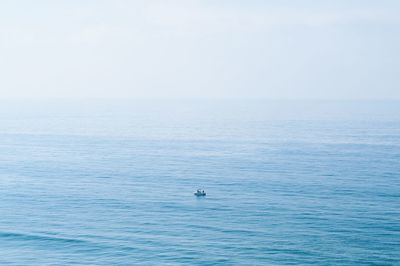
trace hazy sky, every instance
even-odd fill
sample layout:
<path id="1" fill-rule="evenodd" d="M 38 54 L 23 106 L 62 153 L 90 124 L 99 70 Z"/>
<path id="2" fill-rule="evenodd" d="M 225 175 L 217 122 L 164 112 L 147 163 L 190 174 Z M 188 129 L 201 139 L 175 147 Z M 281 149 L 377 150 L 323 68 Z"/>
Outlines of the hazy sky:
<path id="1" fill-rule="evenodd" d="M 27 1 L 17 0 L 1 0 L 0 5 L 0 98 L 15 97 L 33 98 L 52 97 L 70 98 L 99 97 L 128 98 L 191 98 L 195 97 L 210 98 L 327 99 L 400 99 L 400 1 L 396 0 L 313 0 L 180 0 L 107 0 L 49 0 Z"/>

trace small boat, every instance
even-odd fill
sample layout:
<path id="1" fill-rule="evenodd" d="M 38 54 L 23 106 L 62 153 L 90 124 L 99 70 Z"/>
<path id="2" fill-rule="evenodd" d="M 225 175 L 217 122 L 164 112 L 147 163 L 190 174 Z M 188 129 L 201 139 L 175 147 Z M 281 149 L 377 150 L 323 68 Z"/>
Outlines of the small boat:
<path id="1" fill-rule="evenodd" d="M 198 197 L 206 196 L 206 194 L 204 190 L 201 190 L 199 189 L 193 194 Z"/>

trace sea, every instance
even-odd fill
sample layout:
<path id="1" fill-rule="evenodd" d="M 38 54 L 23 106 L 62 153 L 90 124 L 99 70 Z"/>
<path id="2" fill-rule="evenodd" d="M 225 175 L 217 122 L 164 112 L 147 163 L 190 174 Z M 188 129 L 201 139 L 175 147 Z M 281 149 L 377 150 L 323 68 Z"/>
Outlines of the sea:
<path id="1" fill-rule="evenodd" d="M 49 99 L 45 100 L 3 100 L 0 109 L 0 265 L 400 265 L 400 101 L 277 101 L 257 99 L 206 100 L 182 99 L 173 100 L 141 99 Z M 206 197 L 193 196 L 198 188 L 206 191 Z"/>

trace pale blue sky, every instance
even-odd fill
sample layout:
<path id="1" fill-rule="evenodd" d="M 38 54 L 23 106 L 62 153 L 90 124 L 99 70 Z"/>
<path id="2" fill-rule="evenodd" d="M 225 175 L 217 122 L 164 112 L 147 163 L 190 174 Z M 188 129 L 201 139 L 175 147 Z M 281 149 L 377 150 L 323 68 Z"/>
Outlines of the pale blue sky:
<path id="1" fill-rule="evenodd" d="M 266 1 L 224 0 L 146 0 L 140 1 L 118 0 L 94 0 L 34 1 L 10 0 L 0 2 L 0 97 L 47 98 L 198 98 L 333 99 L 400 99 L 400 1 L 377 0 L 373 1 L 331 0 Z"/>

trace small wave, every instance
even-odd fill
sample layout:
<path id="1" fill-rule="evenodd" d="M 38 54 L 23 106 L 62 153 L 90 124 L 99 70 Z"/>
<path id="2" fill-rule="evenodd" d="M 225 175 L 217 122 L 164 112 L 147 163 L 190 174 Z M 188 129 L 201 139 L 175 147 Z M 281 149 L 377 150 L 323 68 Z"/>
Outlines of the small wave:
<path id="1" fill-rule="evenodd" d="M 0 239 L 3 238 L 3 239 L 12 240 L 12 239 L 26 241 L 37 241 L 56 242 L 70 244 L 84 245 L 89 243 L 88 241 L 79 239 L 72 238 L 60 237 L 46 235 L 32 234 L 27 233 L 7 232 L 0 232 Z"/>

